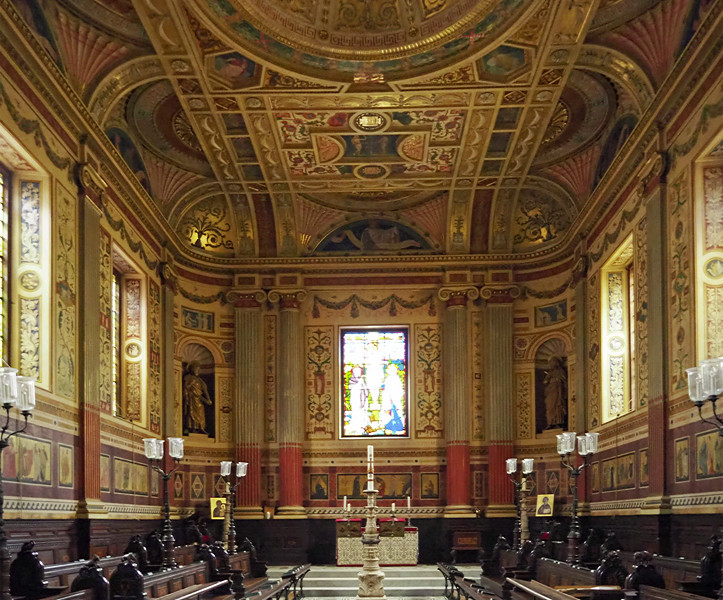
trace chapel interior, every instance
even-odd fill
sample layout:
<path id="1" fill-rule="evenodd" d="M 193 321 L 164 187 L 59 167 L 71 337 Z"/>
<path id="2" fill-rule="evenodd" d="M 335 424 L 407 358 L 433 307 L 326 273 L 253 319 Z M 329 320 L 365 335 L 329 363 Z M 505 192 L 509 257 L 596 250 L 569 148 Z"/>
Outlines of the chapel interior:
<path id="1" fill-rule="evenodd" d="M 723 1 L 700 0 L 0 0 L 0 190 L 2 197 L 2 363 L 35 380 L 35 405 L 24 428 L 20 409 L 8 406 L 0 443 L 4 529 L 11 558 L 30 540 L 46 565 L 123 553 L 129 539 L 163 527 L 166 492 L 176 543 L 182 545 L 188 520 L 200 519 L 215 537 L 223 529 L 212 510 L 227 493 L 220 462 L 247 463 L 233 494 L 235 527 L 269 564 L 335 564 L 339 522 L 365 516 L 367 482 L 373 482 L 380 516 L 405 519 L 418 530 L 418 562 L 448 561 L 459 532 L 473 533 L 487 555 L 500 534 L 512 540 L 521 496 L 531 539 L 553 524 L 564 531 L 579 517 L 582 539 L 593 529 L 615 533 L 623 548 L 698 561 L 723 523 L 723 424 L 714 412 L 716 391 L 696 396 L 687 371 L 723 354 Z M 558 453 L 559 434 L 599 434 L 591 452 Z M 183 439 L 182 458 L 173 460 L 170 441 L 151 461 L 144 439 Z M 519 492 L 520 471 L 507 472 L 510 459 L 535 459 Z M 547 518 L 534 515 L 537 500 L 552 507 Z"/>

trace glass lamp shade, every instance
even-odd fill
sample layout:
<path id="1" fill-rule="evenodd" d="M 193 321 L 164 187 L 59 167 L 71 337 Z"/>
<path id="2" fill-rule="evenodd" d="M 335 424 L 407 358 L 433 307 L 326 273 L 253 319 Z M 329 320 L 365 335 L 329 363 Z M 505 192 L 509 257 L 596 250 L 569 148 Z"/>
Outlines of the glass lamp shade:
<path id="1" fill-rule="evenodd" d="M 570 454 L 575 450 L 576 434 L 575 432 L 565 432 L 562 434 L 563 440 L 563 450 L 565 454 Z"/>
<path id="2" fill-rule="evenodd" d="M 706 396 L 719 395 L 723 390 L 723 374 L 721 371 L 720 359 L 708 359 L 702 361 L 699 369 L 699 373 L 702 381 L 702 391 Z"/>
<path id="3" fill-rule="evenodd" d="M 163 440 L 159 440 L 154 438 L 143 438 L 144 446 L 144 452 L 146 457 L 150 460 L 160 460 L 163 455 Z"/>
<path id="4" fill-rule="evenodd" d="M 527 475 L 533 472 L 534 468 L 534 459 L 532 458 L 527 458 L 522 460 L 522 471 L 524 475 Z"/>
<path id="5" fill-rule="evenodd" d="M 562 434 L 558 434 L 556 435 L 557 441 L 557 453 L 561 455 L 565 454 L 564 453 L 563 446 L 563 438 Z"/>
<path id="6" fill-rule="evenodd" d="M 182 459 L 184 454 L 184 442 L 183 438 L 168 437 L 169 445 L 169 454 L 173 459 L 178 460 Z"/>
<path id="7" fill-rule="evenodd" d="M 703 384 L 699 369 L 698 367 L 685 369 L 688 375 L 688 391 L 690 400 L 697 404 L 705 401 L 707 397 L 703 390 Z"/>
<path id="8" fill-rule="evenodd" d="M 17 376 L 16 380 L 17 384 L 18 392 L 16 408 L 23 412 L 31 412 L 34 408 L 36 404 L 35 395 L 35 378 L 24 376 Z"/>
<path id="9" fill-rule="evenodd" d="M 517 470 L 517 459 L 515 458 L 508 458 L 510 459 L 506 459 L 506 470 L 507 474 L 514 474 Z"/>
<path id="10" fill-rule="evenodd" d="M 586 433 L 587 442 L 586 444 L 587 454 L 590 455 L 598 451 L 598 443 L 599 433 Z"/>
<path id="11" fill-rule="evenodd" d="M 221 461 L 220 466 L 220 472 L 221 476 L 226 477 L 230 476 L 231 470 L 232 461 Z"/>
<path id="12" fill-rule="evenodd" d="M 587 447 L 587 439 L 584 434 L 577 437 L 578 452 L 580 456 L 584 456 L 588 454 Z"/>
<path id="13" fill-rule="evenodd" d="M 15 405 L 17 401 L 17 369 L 10 367 L 0 367 L 0 404 L 7 406 Z"/>
<path id="14" fill-rule="evenodd" d="M 236 476 L 238 477 L 242 477 L 246 476 L 247 472 L 248 463 L 246 462 L 238 462 L 236 466 Z"/>

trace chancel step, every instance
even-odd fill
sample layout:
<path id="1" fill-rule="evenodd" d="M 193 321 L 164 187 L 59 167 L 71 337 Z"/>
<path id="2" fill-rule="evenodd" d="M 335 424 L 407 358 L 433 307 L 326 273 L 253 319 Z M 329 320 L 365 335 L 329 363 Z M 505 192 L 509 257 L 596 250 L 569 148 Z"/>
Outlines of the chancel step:
<path id="1" fill-rule="evenodd" d="M 407 600 L 426 599 L 432 598 L 442 600 L 444 589 L 444 579 L 434 565 L 419 565 L 407 567 L 381 567 L 384 574 L 384 590 L 387 598 L 403 598 Z M 358 574 L 362 567 L 340 567 L 324 565 L 325 566 L 313 566 L 304 581 L 305 600 L 315 600 L 319 598 L 330 598 L 353 599 L 357 597 L 358 589 Z M 270 567 L 268 573 L 271 579 L 279 578 L 287 567 Z"/>

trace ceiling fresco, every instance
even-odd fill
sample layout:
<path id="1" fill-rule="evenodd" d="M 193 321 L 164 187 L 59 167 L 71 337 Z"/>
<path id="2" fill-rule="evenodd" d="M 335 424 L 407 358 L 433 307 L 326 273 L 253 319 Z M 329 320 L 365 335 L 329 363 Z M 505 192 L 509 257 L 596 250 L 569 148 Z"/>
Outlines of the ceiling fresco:
<path id="1" fill-rule="evenodd" d="M 712 3 L 701 0 L 329 0 L 15 0 L 15 6 L 52 59 L 58 65 L 168 221 L 187 257 L 221 265 L 256 258 L 349 254 L 485 255 L 507 261 L 554 252 L 570 241 L 572 227 L 614 156 L 647 108 Z"/>

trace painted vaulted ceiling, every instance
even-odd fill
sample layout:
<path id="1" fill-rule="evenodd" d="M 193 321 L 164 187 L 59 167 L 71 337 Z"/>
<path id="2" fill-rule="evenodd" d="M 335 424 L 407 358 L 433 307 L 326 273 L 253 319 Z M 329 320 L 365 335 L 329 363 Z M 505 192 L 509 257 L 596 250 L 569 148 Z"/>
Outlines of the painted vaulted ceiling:
<path id="1" fill-rule="evenodd" d="M 192 256 L 231 262 L 258 257 L 288 257 L 363 253 L 472 254 L 512 260 L 549 253 L 570 241 L 571 231 L 604 172 L 652 100 L 712 2 L 699 0 L 119 0 L 15 0 L 15 6 L 68 79 Z"/>

